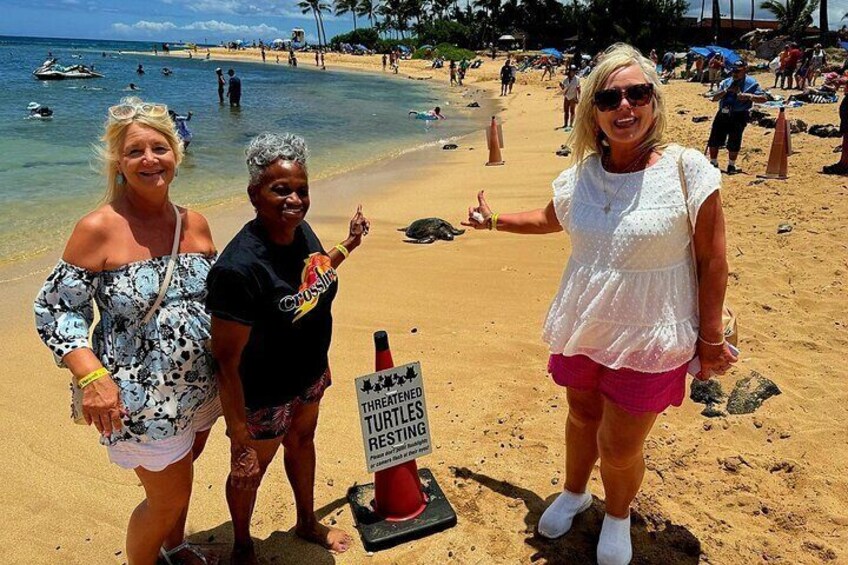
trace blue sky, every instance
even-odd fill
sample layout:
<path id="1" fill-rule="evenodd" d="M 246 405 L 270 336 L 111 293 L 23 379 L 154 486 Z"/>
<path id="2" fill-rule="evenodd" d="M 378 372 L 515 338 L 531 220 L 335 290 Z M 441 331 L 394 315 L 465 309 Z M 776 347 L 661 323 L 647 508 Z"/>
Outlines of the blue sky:
<path id="1" fill-rule="evenodd" d="M 0 21 L 0 35 L 19 35 L 49 37 L 74 37 L 98 39 L 124 39 L 128 40 L 216 42 L 238 39 L 250 40 L 261 39 L 268 41 L 278 37 L 289 37 L 291 27 L 304 27 L 308 40 L 315 41 L 315 25 L 311 15 L 301 15 L 295 0 L 28 0 L 0 0 L 3 17 Z M 328 37 L 353 29 L 350 15 L 339 18 L 326 14 L 325 26 Z M 835 28 L 848 21 L 840 19 L 848 10 L 848 0 L 829 0 L 830 24 Z M 737 18 L 744 19 L 750 17 L 750 2 L 746 0 L 735 0 Z M 690 0 L 690 14 L 699 16 L 701 3 L 697 0 Z M 729 0 L 721 0 L 723 14 L 729 13 Z M 709 17 L 711 0 L 707 0 L 706 16 Z M 757 17 L 764 15 L 758 10 Z"/>

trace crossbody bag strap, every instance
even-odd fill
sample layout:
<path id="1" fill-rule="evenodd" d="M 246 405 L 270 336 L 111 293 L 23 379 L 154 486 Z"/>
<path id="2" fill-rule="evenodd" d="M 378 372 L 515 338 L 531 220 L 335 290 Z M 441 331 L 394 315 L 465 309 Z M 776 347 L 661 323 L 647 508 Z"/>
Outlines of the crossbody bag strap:
<path id="1" fill-rule="evenodd" d="M 699 281 L 697 265 L 697 259 L 694 240 L 694 225 L 692 221 L 688 200 L 689 193 L 683 163 L 683 157 L 686 149 L 682 148 L 678 157 L 677 161 L 679 177 L 683 195 L 684 207 L 686 211 L 688 231 L 689 233 L 689 246 L 691 254 L 694 274 L 696 285 L 699 285 Z"/>
<path id="2" fill-rule="evenodd" d="M 167 266 L 164 278 L 161 284 L 157 298 L 145 316 L 142 321 L 142 325 L 146 325 L 163 300 L 169 286 L 175 266 L 179 248 L 182 221 L 180 213 L 176 205 L 172 204 L 176 217 L 176 222 L 171 254 Z"/>

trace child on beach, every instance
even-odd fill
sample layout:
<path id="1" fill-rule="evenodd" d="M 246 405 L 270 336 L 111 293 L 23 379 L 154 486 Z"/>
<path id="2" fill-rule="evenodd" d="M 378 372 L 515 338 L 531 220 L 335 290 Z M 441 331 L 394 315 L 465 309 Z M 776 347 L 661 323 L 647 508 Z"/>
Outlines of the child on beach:
<path id="1" fill-rule="evenodd" d="M 736 359 L 723 340 L 722 309 L 727 280 L 724 221 L 719 192 L 721 176 L 698 151 L 664 144 L 666 121 L 664 95 L 653 63 L 629 45 L 617 44 L 609 48 L 583 86 L 585 101 L 579 107 L 573 142 L 575 163 L 553 182 L 553 197 L 544 209 L 506 214 L 494 212 L 481 190 L 463 225 L 480 230 L 505 231 L 518 234 L 544 234 L 568 231 L 573 251 L 544 326 L 544 338 L 550 349 L 549 370 L 555 383 L 565 387 L 569 408 L 566 426 L 565 490 L 542 514 L 537 530 L 543 537 L 556 538 L 568 533 L 574 517 L 594 503 L 587 486 L 597 459 L 605 493 L 605 514 L 596 552 L 599 565 L 625 565 L 631 561 L 630 504 L 640 489 L 645 470 L 643 446 L 659 414 L 672 405 L 680 406 L 685 398 L 687 365 L 696 353 L 701 360 L 700 380 L 724 373 Z M 681 177 L 689 190 L 685 198 Z"/>

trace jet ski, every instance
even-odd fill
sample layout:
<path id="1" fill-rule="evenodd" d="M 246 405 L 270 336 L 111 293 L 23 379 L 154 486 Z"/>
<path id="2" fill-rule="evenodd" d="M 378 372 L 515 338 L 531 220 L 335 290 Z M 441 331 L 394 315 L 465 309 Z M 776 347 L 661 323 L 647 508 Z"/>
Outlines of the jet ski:
<path id="1" fill-rule="evenodd" d="M 25 119 L 52 120 L 54 111 L 47 106 L 43 106 L 36 102 L 30 102 L 27 108 L 29 112 Z"/>
<path id="2" fill-rule="evenodd" d="M 57 58 L 50 58 L 32 73 L 38 80 L 53 80 L 74 79 L 101 78 L 105 75 L 100 74 L 81 64 L 65 67 L 59 64 Z"/>

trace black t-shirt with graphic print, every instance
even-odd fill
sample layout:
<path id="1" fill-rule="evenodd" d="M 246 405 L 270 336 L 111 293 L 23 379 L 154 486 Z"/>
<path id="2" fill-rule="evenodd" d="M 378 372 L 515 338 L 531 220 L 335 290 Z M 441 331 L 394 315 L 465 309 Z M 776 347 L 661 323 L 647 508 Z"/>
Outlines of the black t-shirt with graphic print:
<path id="1" fill-rule="evenodd" d="M 283 246 L 273 243 L 258 219 L 245 225 L 226 247 L 209 273 L 207 307 L 211 313 L 219 318 L 251 326 L 250 337 L 241 357 L 239 369 L 247 408 L 253 409 L 282 405 L 300 395 L 326 371 L 332 331 L 331 304 L 337 292 L 337 274 L 314 232 L 304 220 L 296 230 L 293 243 Z"/>

